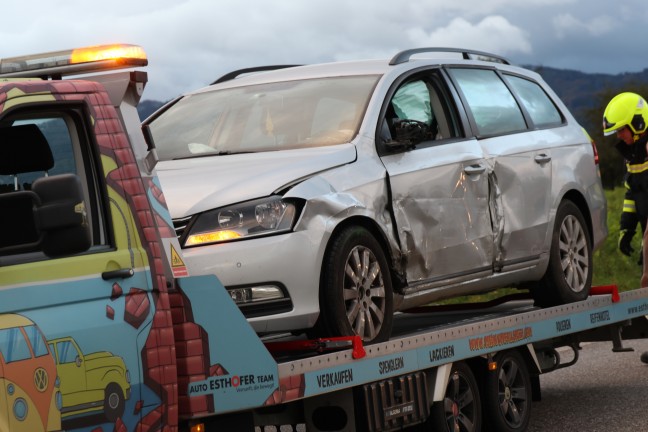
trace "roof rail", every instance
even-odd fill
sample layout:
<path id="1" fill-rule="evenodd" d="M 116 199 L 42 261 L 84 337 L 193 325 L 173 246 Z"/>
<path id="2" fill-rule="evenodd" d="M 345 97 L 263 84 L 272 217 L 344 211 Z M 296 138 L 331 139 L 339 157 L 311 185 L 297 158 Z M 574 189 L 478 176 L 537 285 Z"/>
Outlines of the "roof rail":
<path id="1" fill-rule="evenodd" d="M 234 79 L 241 75 L 251 73 L 267 71 L 293 67 L 300 66 L 296 64 L 294 65 L 273 65 L 253 67 L 236 70 L 228 73 L 222 76 L 209 85 L 213 85 Z"/>
<path id="2" fill-rule="evenodd" d="M 397 65 L 409 61 L 412 55 L 421 53 L 444 52 L 461 53 L 464 59 L 468 60 L 473 59 L 477 59 L 489 61 L 510 65 L 511 63 L 503 57 L 490 53 L 478 51 L 453 48 L 427 47 L 425 48 L 418 48 L 405 50 L 398 53 L 390 60 L 389 65 Z"/>

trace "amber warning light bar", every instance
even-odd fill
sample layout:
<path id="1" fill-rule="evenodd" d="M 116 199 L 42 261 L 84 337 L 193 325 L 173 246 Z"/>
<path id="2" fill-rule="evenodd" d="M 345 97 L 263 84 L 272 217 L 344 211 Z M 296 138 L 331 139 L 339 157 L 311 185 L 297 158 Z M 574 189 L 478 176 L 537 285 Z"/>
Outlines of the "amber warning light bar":
<path id="1" fill-rule="evenodd" d="M 77 75 L 90 72 L 99 72 L 118 69 L 145 66 L 149 63 L 146 54 L 140 46 L 124 44 L 96 46 L 24 56 L 0 59 L 0 77 L 34 77 L 58 79 L 68 75 Z"/>

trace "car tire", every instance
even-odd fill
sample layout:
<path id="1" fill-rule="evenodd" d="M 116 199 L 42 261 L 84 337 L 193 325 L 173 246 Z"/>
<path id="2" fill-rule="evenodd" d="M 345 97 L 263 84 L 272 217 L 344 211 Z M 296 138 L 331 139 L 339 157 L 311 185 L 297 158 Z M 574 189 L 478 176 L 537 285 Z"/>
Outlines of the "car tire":
<path id="1" fill-rule="evenodd" d="M 124 396 L 120 386 L 114 383 L 111 383 L 106 387 L 104 395 L 104 413 L 105 417 L 109 422 L 114 423 L 119 418 L 121 418 L 124 412 L 125 404 Z"/>
<path id="2" fill-rule="evenodd" d="M 486 372 L 482 394 L 485 430 L 503 432 L 520 432 L 525 431 L 530 420 L 532 396 L 531 381 L 526 363 L 520 353 L 514 350 L 509 350 L 497 354 L 493 359 L 497 366 L 495 370 Z"/>
<path id="3" fill-rule="evenodd" d="M 390 272 L 384 252 L 377 240 L 364 227 L 352 226 L 343 229 L 330 243 L 323 262 L 320 286 L 320 319 L 318 325 L 319 336 L 348 336 L 359 335 L 366 344 L 388 340 L 391 332 L 393 316 L 393 293 Z"/>
<path id="4" fill-rule="evenodd" d="M 430 416 L 424 428 L 425 430 L 445 432 L 477 432 L 481 430 L 482 418 L 482 410 L 477 381 L 471 369 L 466 363 L 458 362 L 453 364 L 443 400 L 432 403 Z"/>
<path id="5" fill-rule="evenodd" d="M 538 306 L 547 307 L 584 300 L 589 296 L 593 272 L 591 239 L 588 227 L 579 208 L 572 201 L 565 200 L 558 206 L 549 254 L 549 262 L 547 270 L 541 281 L 533 290 L 534 301 Z"/>

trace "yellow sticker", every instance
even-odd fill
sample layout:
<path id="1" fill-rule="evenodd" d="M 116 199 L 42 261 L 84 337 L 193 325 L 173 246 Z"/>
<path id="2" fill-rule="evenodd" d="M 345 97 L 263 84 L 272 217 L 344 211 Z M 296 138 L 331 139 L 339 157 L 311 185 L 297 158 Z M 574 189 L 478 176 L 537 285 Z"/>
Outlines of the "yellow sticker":
<path id="1" fill-rule="evenodd" d="M 185 267 L 185 264 L 180 256 L 173 246 L 174 245 L 170 245 L 171 247 L 171 263 L 172 267 Z"/>

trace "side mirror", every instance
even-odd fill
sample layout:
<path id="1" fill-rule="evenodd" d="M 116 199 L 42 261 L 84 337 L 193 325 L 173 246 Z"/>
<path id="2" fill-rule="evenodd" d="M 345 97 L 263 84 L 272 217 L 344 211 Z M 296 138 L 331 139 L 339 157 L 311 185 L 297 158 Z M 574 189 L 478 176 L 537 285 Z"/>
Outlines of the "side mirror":
<path id="1" fill-rule="evenodd" d="M 48 256 L 55 257 L 83 252 L 89 249 L 91 245 L 91 236 L 81 182 L 78 176 L 71 174 L 63 174 L 54 176 L 38 178 L 32 185 L 32 192 L 36 194 L 40 202 L 34 210 L 34 217 L 36 225 L 42 236 L 40 243 L 41 249 Z"/>
<path id="2" fill-rule="evenodd" d="M 425 123 L 420 121 L 409 119 L 403 119 L 395 122 L 394 126 L 396 142 L 397 141 L 410 148 L 414 148 L 418 144 L 430 138 L 430 127 Z"/>
<path id="3" fill-rule="evenodd" d="M 416 148 L 416 145 L 422 142 L 433 138 L 431 134 L 430 126 L 423 122 L 411 119 L 396 119 L 390 129 L 393 135 L 393 140 L 389 140 L 384 143 L 388 151 L 404 151 Z"/>

